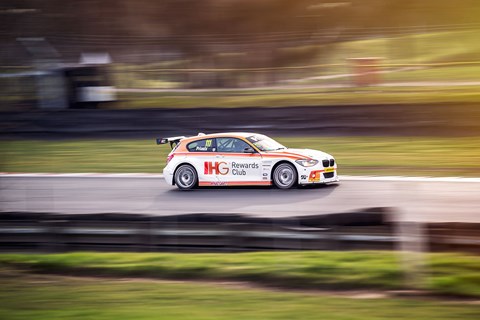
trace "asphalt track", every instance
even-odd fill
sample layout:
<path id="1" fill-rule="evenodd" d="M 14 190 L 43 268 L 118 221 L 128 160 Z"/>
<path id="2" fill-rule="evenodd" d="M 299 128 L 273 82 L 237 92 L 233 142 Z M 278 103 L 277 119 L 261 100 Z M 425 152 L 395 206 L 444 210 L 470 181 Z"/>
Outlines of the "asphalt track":
<path id="1" fill-rule="evenodd" d="M 160 215 L 191 213 L 236 213 L 260 216 L 292 216 L 344 212 L 373 207 L 393 207 L 397 214 L 393 219 L 407 221 L 450 222 L 480 222 L 480 179 L 376 177 L 344 177 L 339 184 L 334 185 L 286 190 L 280 190 L 273 188 L 205 188 L 184 192 L 166 184 L 160 175 L 99 174 L 68 174 L 64 175 L 20 174 L 15 175 L 0 174 L 0 212 L 16 211 L 71 213 L 142 213 Z"/>

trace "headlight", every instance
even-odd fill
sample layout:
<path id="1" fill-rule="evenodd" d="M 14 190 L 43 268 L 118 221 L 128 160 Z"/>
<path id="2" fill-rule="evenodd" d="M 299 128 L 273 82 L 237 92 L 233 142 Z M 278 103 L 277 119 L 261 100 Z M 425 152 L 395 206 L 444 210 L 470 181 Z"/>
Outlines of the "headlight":
<path id="1" fill-rule="evenodd" d="M 301 160 L 296 160 L 296 163 L 300 164 L 302 166 L 306 167 L 310 167 L 315 166 L 318 162 L 318 160 L 310 159 L 312 160 L 303 159 L 299 159 Z"/>

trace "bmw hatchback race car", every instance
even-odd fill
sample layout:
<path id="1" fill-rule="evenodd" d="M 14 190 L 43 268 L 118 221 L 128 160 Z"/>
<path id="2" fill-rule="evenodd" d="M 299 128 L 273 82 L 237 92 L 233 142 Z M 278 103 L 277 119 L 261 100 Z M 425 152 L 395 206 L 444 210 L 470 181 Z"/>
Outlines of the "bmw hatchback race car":
<path id="1" fill-rule="evenodd" d="M 281 189 L 288 189 L 298 185 L 321 184 L 338 182 L 337 165 L 334 157 L 321 151 L 306 149 L 290 149 L 264 135 L 253 133 L 237 133 L 200 134 L 192 137 L 181 137 L 157 138 L 157 144 L 165 144 L 170 143 L 172 149 L 167 158 L 167 164 L 163 171 L 164 178 L 169 185 L 175 185 L 182 190 L 188 190 L 198 186 L 261 186 L 274 185 Z"/>

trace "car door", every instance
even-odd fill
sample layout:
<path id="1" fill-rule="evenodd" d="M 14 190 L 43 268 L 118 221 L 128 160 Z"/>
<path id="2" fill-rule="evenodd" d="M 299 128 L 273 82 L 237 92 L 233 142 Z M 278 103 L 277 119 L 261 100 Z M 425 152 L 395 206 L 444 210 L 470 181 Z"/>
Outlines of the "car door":
<path id="1" fill-rule="evenodd" d="M 262 181 L 262 156 L 247 142 L 237 137 L 227 137 L 217 137 L 216 139 L 215 164 L 216 172 L 218 172 L 217 177 L 218 181 L 228 185 L 255 185 Z"/>

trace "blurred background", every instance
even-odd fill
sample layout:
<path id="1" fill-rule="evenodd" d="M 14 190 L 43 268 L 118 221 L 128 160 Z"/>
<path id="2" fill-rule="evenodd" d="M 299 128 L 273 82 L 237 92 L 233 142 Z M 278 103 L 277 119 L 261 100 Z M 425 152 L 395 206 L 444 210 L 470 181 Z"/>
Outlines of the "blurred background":
<path id="1" fill-rule="evenodd" d="M 479 232 L 480 122 L 480 1 L 352 0 L 123 0 L 0 0 L 0 269 L 0 318 L 5 319 L 113 319 L 318 319 L 319 315 L 332 319 L 478 319 L 480 290 Z M 342 182 L 335 186 L 285 191 L 269 188 L 213 188 L 180 194 L 159 177 L 170 149 L 156 146 L 154 138 L 226 131 L 251 131 L 270 135 L 287 147 L 323 150 L 335 157 Z"/>
<path id="2" fill-rule="evenodd" d="M 480 46 L 476 40 L 480 26 L 478 19 L 480 4 L 474 0 L 444 1 L 385 0 L 347 1 L 285 0 L 241 1 L 229 0 L 189 1 L 127 1 L 89 0 L 67 3 L 60 1 L 4 1 L 0 9 L 0 72 L 2 109 L 34 108 L 39 105 L 46 107 L 79 107 L 83 102 L 116 101 L 103 108 L 231 106 L 276 106 L 369 103 L 430 102 L 476 102 L 475 88 L 478 84 Z"/>

